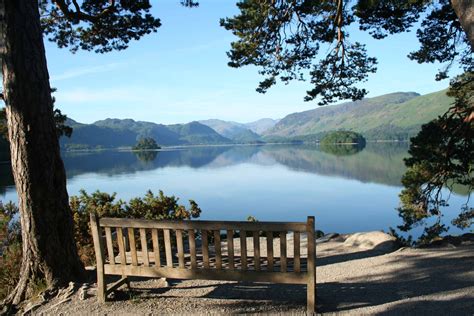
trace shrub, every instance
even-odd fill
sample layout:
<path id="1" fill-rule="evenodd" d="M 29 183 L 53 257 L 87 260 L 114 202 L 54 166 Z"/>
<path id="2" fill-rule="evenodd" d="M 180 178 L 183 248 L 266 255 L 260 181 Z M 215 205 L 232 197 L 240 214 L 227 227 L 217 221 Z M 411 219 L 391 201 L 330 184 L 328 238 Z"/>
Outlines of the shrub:
<path id="1" fill-rule="evenodd" d="M 75 236 L 78 250 L 80 257 L 84 264 L 88 265 L 93 264 L 95 257 L 92 238 L 89 223 L 91 213 L 96 213 L 101 217 L 135 218 L 160 220 L 167 219 L 187 220 L 192 218 L 196 218 L 200 216 L 201 210 L 196 202 L 192 200 L 189 201 L 190 205 L 189 209 L 182 205 L 178 204 L 179 199 L 174 196 L 167 196 L 160 190 L 158 195 L 156 196 L 149 190 L 143 198 L 133 198 L 128 203 L 120 199 L 116 201 L 116 194 L 110 194 L 98 191 L 89 195 L 84 190 L 80 190 L 80 195 L 71 197 L 70 204 L 73 215 L 75 226 Z"/>
<path id="2" fill-rule="evenodd" d="M 4 205 L 0 201 L 0 282 L 0 301 L 4 299 L 15 287 L 19 279 L 22 255 L 21 238 L 21 230 L 18 219 L 15 218 L 18 213 L 18 208 L 11 202 Z"/>
<path id="3" fill-rule="evenodd" d="M 74 234 L 79 255 L 85 265 L 92 265 L 95 261 L 95 256 L 92 237 L 90 231 L 90 213 L 96 213 L 102 217 L 140 218 L 149 219 L 173 219 L 186 220 L 200 216 L 201 210 L 196 202 L 189 200 L 190 208 L 178 204 L 179 199 L 174 196 L 166 196 L 161 190 L 156 196 L 149 190 L 143 198 L 133 198 L 128 203 L 122 200 L 116 200 L 116 193 L 110 194 L 98 191 L 89 194 L 81 190 L 79 195 L 70 197 L 70 205 L 74 222 Z M 8 295 L 15 287 L 19 279 L 22 256 L 21 231 L 20 223 L 18 219 L 18 209 L 12 201 L 4 205 L 0 201 L 0 301 Z"/>

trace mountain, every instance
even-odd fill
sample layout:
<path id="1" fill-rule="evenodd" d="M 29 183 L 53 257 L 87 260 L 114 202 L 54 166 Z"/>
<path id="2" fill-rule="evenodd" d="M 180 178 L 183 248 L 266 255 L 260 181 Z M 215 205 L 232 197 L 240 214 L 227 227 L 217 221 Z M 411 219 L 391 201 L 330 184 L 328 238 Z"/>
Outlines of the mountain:
<path id="1" fill-rule="evenodd" d="M 280 120 L 276 120 L 269 118 L 263 118 L 256 121 L 244 124 L 246 127 L 255 133 L 261 135 L 266 131 L 274 127 L 279 121 Z"/>
<path id="2" fill-rule="evenodd" d="M 243 132 L 249 130 L 244 124 L 239 123 L 231 121 L 227 121 L 216 119 L 209 119 L 200 121 L 198 122 L 210 127 L 218 133 L 225 137 L 232 139 Z"/>
<path id="3" fill-rule="evenodd" d="M 272 128 L 264 132 L 265 140 L 274 140 L 291 139 L 310 140 L 319 139 L 321 135 L 329 131 L 342 130 L 349 130 L 361 133 L 366 139 L 390 139 L 405 140 L 414 135 L 419 131 L 421 125 L 428 122 L 445 112 L 454 100 L 446 96 L 446 89 L 425 95 L 420 95 L 414 92 L 398 92 L 352 102 L 348 102 L 336 105 L 326 106 L 307 111 L 291 114 L 282 119 Z"/>
<path id="4" fill-rule="evenodd" d="M 166 125 L 149 122 L 135 121 L 131 119 L 107 119 L 88 124 L 79 123 L 73 120 L 69 119 L 66 123 L 73 128 L 72 138 L 62 137 L 60 141 L 62 147 L 69 148 L 127 147 L 135 145 L 138 139 L 145 137 L 150 137 L 156 140 L 158 144 L 167 146 L 176 145 L 217 144 L 233 143 L 230 139 L 226 138 L 219 134 L 209 127 L 197 122 L 192 122 L 185 124 Z"/>
<path id="5" fill-rule="evenodd" d="M 221 135 L 232 140 L 237 143 L 246 143 L 257 142 L 261 139 L 260 135 L 256 133 L 249 128 L 244 124 L 231 121 L 225 121 L 217 119 L 211 119 L 207 120 L 203 120 L 198 122 L 211 128 Z"/>

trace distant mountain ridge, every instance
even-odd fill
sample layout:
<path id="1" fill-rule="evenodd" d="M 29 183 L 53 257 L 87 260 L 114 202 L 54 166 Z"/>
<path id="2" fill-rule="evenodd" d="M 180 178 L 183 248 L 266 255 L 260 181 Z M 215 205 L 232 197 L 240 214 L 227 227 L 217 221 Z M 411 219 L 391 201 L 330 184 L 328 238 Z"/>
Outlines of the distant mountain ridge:
<path id="1" fill-rule="evenodd" d="M 223 136 L 233 140 L 237 142 L 248 142 L 257 141 L 261 139 L 260 135 L 267 130 L 273 127 L 279 121 L 269 118 L 264 118 L 253 122 L 247 123 L 240 123 L 232 121 L 226 121 L 218 119 L 214 119 L 202 120 L 198 122 L 205 125 L 210 127 Z"/>
<path id="2" fill-rule="evenodd" d="M 114 119 L 110 118 L 89 124 L 83 124 L 70 119 L 65 123 L 73 128 L 73 133 L 71 138 L 62 137 L 60 141 L 63 148 L 73 149 L 127 147 L 133 146 L 139 138 L 151 137 L 161 146 L 192 145 L 205 145 L 270 142 L 305 141 L 317 141 L 329 131 L 346 130 L 361 133 L 367 140 L 407 140 L 418 132 L 422 124 L 426 123 L 442 114 L 449 108 L 453 101 L 450 97 L 446 96 L 446 90 L 436 92 L 420 96 L 417 92 L 397 92 L 363 100 L 322 107 L 307 111 L 290 114 L 280 120 L 264 119 L 248 123 L 241 123 L 216 119 L 212 119 L 181 124 L 166 125 L 129 119 Z"/>
<path id="3" fill-rule="evenodd" d="M 312 138 L 319 139 L 321 135 L 330 131 L 343 130 L 348 130 L 360 133 L 367 139 L 376 140 L 407 140 L 418 132 L 422 124 L 426 123 L 444 113 L 449 107 L 453 100 L 446 95 L 446 90 L 423 95 L 413 92 L 397 92 L 363 100 L 321 107 L 312 110 L 290 114 L 282 119 L 272 128 L 264 132 L 264 140 L 295 139 L 308 140 Z"/>
<path id="4" fill-rule="evenodd" d="M 150 137 L 156 140 L 159 145 L 169 146 L 178 145 L 192 145 L 221 144 L 232 143 L 231 140 L 219 134 L 208 126 L 196 122 L 192 122 L 185 124 L 163 125 L 150 122 L 136 121 L 129 119 L 109 119 L 111 118 L 88 124 L 79 123 L 72 120 L 68 120 L 67 124 L 73 127 L 73 133 L 71 138 L 61 137 L 61 146 L 67 148 L 93 148 L 102 147 L 106 148 L 119 147 L 129 147 L 135 145 L 138 139 L 145 137 Z"/>

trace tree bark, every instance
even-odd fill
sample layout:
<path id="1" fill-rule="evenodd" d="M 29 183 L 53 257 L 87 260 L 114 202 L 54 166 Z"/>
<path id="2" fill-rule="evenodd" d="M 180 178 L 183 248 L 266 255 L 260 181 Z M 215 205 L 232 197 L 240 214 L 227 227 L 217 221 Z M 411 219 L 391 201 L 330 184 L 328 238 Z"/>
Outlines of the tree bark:
<path id="1" fill-rule="evenodd" d="M 452 6 L 460 22 L 462 27 L 465 32 L 473 50 L 474 50 L 474 0 L 451 0 Z"/>
<path id="2" fill-rule="evenodd" d="M 0 0 L 0 14 L 3 82 L 11 155 L 12 168 L 17 191 L 22 230 L 23 256 L 21 268 L 20 280 L 15 290 L 5 301 L 16 304 L 29 297 L 38 283 L 50 288 L 63 285 L 83 275 L 83 267 L 79 259 L 74 239 L 72 215 L 69 206 L 65 172 L 60 153 L 59 144 L 54 122 L 51 93 L 37 0 Z"/>

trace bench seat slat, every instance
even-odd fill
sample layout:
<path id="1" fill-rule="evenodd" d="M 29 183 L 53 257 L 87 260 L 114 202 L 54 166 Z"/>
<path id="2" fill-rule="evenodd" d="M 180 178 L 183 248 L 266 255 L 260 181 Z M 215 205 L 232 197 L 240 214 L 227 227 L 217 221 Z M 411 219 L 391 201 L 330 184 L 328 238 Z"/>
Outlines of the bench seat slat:
<path id="1" fill-rule="evenodd" d="M 266 233 L 267 247 L 267 262 L 268 260 L 267 269 L 269 271 L 273 271 L 274 262 L 273 251 L 273 232 L 268 232 Z"/>
<path id="2" fill-rule="evenodd" d="M 164 234 L 165 254 L 166 254 L 166 266 L 172 268 L 173 266 L 172 252 L 171 245 L 171 236 L 170 231 L 169 229 L 165 229 L 163 230 Z"/>
<path id="3" fill-rule="evenodd" d="M 116 275 L 141 276 L 146 277 L 162 277 L 174 279 L 196 279 L 219 280 L 242 281 L 265 282 L 279 283 L 296 284 L 307 284 L 307 273 L 303 272 L 297 273 L 292 272 L 278 273 L 263 271 L 250 271 L 203 269 L 194 270 L 177 268 L 162 267 L 162 268 L 138 266 L 126 265 L 128 266 L 116 265 L 111 265 L 106 264 L 104 268 L 105 274 Z"/>
<path id="4" fill-rule="evenodd" d="M 184 268 L 185 264 L 184 259 L 184 249 L 183 238 L 183 234 L 182 230 L 176 230 L 176 238 L 178 257 L 178 263 L 180 268 Z"/>
<path id="5" fill-rule="evenodd" d="M 118 227 L 117 230 L 117 241 L 119 249 L 120 260 L 120 264 L 123 265 L 124 265 L 127 263 L 126 258 L 126 253 L 124 239 L 123 231 L 121 227 Z"/>
<path id="6" fill-rule="evenodd" d="M 209 268 L 210 267 L 209 262 L 209 255 L 208 238 L 208 234 L 206 230 L 203 230 L 201 236 L 202 234 L 202 249 L 203 261 L 203 265 L 205 268 Z"/>
<path id="7" fill-rule="evenodd" d="M 222 270 L 222 261 L 221 244 L 220 231 L 216 230 L 215 232 L 214 230 L 214 242 L 216 261 L 216 269 L 220 270 L 221 268 Z"/>
<path id="8" fill-rule="evenodd" d="M 140 233 L 141 249 L 143 256 L 143 261 L 145 266 L 149 266 L 149 261 L 148 248 L 146 236 L 146 231 L 143 227 L 139 229 Z"/>
<path id="9" fill-rule="evenodd" d="M 159 245 L 160 245 L 159 241 L 158 230 L 156 229 L 152 229 L 152 236 L 153 250 L 154 254 L 153 254 L 155 265 L 155 266 L 160 267 L 161 265 L 160 250 Z"/>
<path id="10" fill-rule="evenodd" d="M 197 267 L 197 259 L 196 246 L 195 231 L 192 229 L 188 231 L 189 241 L 190 253 L 191 263 L 191 267 L 192 269 L 196 269 Z"/>
<path id="11" fill-rule="evenodd" d="M 229 265 L 229 269 L 233 270 L 235 266 L 234 259 L 234 241 L 233 237 L 234 231 L 232 230 L 227 230 L 227 239 L 228 255 Z"/>
<path id="12" fill-rule="evenodd" d="M 132 265 L 137 266 L 138 264 L 137 254 L 135 236 L 135 232 L 133 228 L 129 228 L 128 230 L 128 234 L 130 246 L 131 256 L 132 261 Z"/>
<path id="13" fill-rule="evenodd" d="M 113 243 L 111 229 L 110 227 L 105 227 L 106 238 L 106 242 L 108 255 L 108 259 L 110 264 L 115 264 L 115 258 L 113 250 Z"/>

